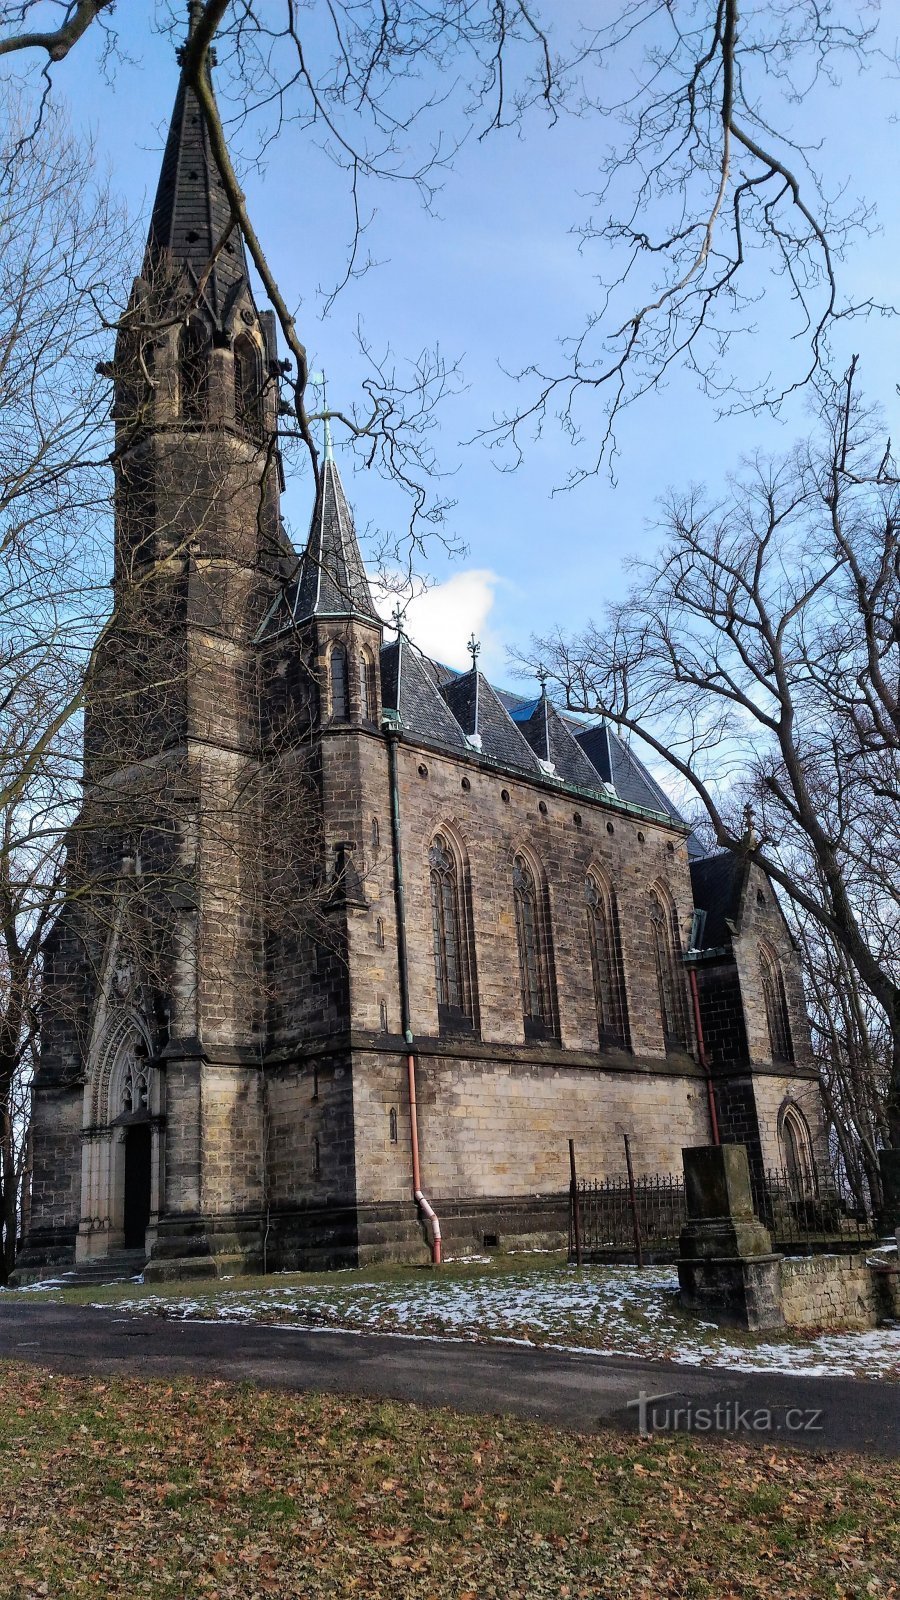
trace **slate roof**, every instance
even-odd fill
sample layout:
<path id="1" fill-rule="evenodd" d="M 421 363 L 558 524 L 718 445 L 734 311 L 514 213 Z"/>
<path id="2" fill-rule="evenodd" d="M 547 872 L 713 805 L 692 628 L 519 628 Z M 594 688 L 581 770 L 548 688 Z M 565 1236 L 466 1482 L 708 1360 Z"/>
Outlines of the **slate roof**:
<path id="1" fill-rule="evenodd" d="M 737 922 L 745 880 L 745 865 L 742 857 L 729 849 L 689 860 L 695 907 L 707 912 L 700 944 L 700 949 L 714 949 L 730 944 L 731 934 L 726 921 Z"/>
<path id="2" fill-rule="evenodd" d="M 229 225 L 230 211 L 221 176 L 210 147 L 208 132 L 196 97 L 182 76 L 178 87 L 150 223 L 147 252 L 152 261 L 164 250 L 186 266 L 197 280 Z M 219 327 L 243 284 L 249 283 L 247 262 L 241 232 L 235 229 L 218 255 L 205 290 L 205 303 L 214 324 Z"/>
<path id="3" fill-rule="evenodd" d="M 314 617 L 363 616 L 381 625 L 374 606 L 351 513 L 335 461 L 329 450 L 322 465 L 321 489 L 313 512 L 308 540 L 292 581 L 285 586 L 257 634 L 257 640 L 273 635 L 286 626 L 306 621 Z"/>
<path id="4" fill-rule="evenodd" d="M 420 653 L 405 636 L 381 648 L 382 701 L 385 709 L 397 712 L 404 728 L 424 738 L 456 750 L 468 748 L 464 733 L 445 704 L 440 692 Z"/>
<path id="5" fill-rule="evenodd" d="M 662 812 L 681 824 L 683 819 L 677 809 L 647 769 L 630 748 L 609 725 L 604 723 L 592 728 L 581 729 L 576 735 L 577 741 L 602 779 L 613 786 L 617 795 L 622 799 L 645 808 Z"/>
<path id="6" fill-rule="evenodd" d="M 587 789 L 604 790 L 604 780 L 580 745 L 572 729 L 546 695 L 541 695 L 537 700 L 520 706 L 511 712 L 512 717 L 540 760 L 551 764 L 557 777 L 563 781 Z"/>
<path id="7" fill-rule="evenodd" d="M 376 622 L 380 621 L 374 607 L 351 512 L 346 497 L 336 462 L 327 452 L 322 469 L 321 488 L 313 514 L 308 542 L 303 557 L 293 599 L 293 616 L 297 622 L 315 616 L 363 615 Z"/>
<path id="8" fill-rule="evenodd" d="M 443 696 L 465 734 L 471 736 L 477 733 L 481 741 L 481 751 L 487 756 L 503 764 L 539 776 L 541 769 L 534 753 L 516 726 L 495 690 L 482 674 L 470 671 L 451 680 L 443 689 Z M 478 718 L 477 729 L 475 725 L 476 693 Z"/>

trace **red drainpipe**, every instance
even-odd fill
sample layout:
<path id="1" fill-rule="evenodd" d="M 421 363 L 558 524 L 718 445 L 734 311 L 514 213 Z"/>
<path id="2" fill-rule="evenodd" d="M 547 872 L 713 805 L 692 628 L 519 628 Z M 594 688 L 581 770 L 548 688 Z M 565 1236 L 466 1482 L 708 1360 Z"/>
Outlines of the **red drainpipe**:
<path id="1" fill-rule="evenodd" d="M 693 966 L 689 968 L 689 980 L 692 999 L 699 1060 L 706 1077 L 709 1114 L 713 1144 L 717 1146 L 721 1144 L 718 1122 L 713 1081 L 709 1067 L 702 1025 L 696 970 Z"/>

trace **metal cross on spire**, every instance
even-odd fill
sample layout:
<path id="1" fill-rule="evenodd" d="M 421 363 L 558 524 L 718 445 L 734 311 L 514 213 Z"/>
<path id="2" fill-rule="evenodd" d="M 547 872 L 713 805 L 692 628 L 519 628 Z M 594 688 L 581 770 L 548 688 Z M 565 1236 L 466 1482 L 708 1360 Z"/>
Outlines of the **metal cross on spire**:
<path id="1" fill-rule="evenodd" d="M 404 630 L 403 626 L 404 616 L 403 609 L 398 601 L 395 605 L 394 609 L 391 615 L 391 622 L 399 637 L 403 636 Z"/>
<path id="2" fill-rule="evenodd" d="M 478 658 L 481 648 L 480 642 L 476 640 L 473 630 L 467 645 L 467 649 L 471 657 L 472 663 L 472 671 L 476 671 Z"/>
<path id="3" fill-rule="evenodd" d="M 327 406 L 326 374 L 323 369 L 309 374 L 309 381 L 317 387 L 321 387 L 322 393 L 322 406 L 321 411 L 324 424 L 324 458 L 326 462 L 334 460 L 333 445 L 330 422 L 330 413 Z"/>

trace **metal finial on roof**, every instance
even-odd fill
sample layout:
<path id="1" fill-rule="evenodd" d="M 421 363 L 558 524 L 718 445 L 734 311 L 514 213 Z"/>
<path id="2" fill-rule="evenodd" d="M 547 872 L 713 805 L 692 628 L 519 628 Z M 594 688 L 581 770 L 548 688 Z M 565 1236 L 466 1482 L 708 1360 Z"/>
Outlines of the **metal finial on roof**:
<path id="1" fill-rule="evenodd" d="M 755 826 L 754 810 L 751 803 L 747 802 L 743 809 L 744 833 L 741 841 L 747 848 L 754 848 L 759 842 Z"/>
<path id="2" fill-rule="evenodd" d="M 399 638 L 403 636 L 404 632 L 403 624 L 404 618 L 403 610 L 398 600 L 391 615 L 391 622 L 396 631 Z"/>
<path id="3" fill-rule="evenodd" d="M 536 674 L 539 683 L 540 683 L 542 696 L 546 694 L 546 685 L 549 677 L 549 673 L 545 666 L 541 662 L 538 666 Z"/>
<path id="4" fill-rule="evenodd" d="M 333 445 L 330 422 L 330 413 L 327 407 L 326 376 L 324 370 L 309 373 L 309 382 L 322 389 L 322 407 L 321 414 L 324 424 L 324 460 L 329 463 L 334 461 Z"/>
<path id="5" fill-rule="evenodd" d="M 467 648 L 472 660 L 472 670 L 475 671 L 477 666 L 477 661 L 481 648 L 480 642 L 475 639 L 474 629 L 467 644 Z"/>

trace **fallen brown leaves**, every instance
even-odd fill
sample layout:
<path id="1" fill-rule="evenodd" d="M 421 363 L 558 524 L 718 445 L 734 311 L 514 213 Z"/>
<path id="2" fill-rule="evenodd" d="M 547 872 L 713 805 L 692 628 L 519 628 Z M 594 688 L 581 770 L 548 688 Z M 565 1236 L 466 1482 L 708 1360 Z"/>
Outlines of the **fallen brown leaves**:
<path id="1" fill-rule="evenodd" d="M 57 1377 L 9 1364 L 0 1366 L 0 1600 L 99 1596 L 136 1600 L 274 1600 L 390 1596 L 392 1600 L 602 1600 L 706 1597 L 710 1600 L 898 1600 L 900 1467 L 892 1463 L 666 1440 L 648 1444 L 613 1433 L 582 1439 L 542 1426 L 328 1396 L 288 1395 L 217 1383 L 102 1382 Z"/>

